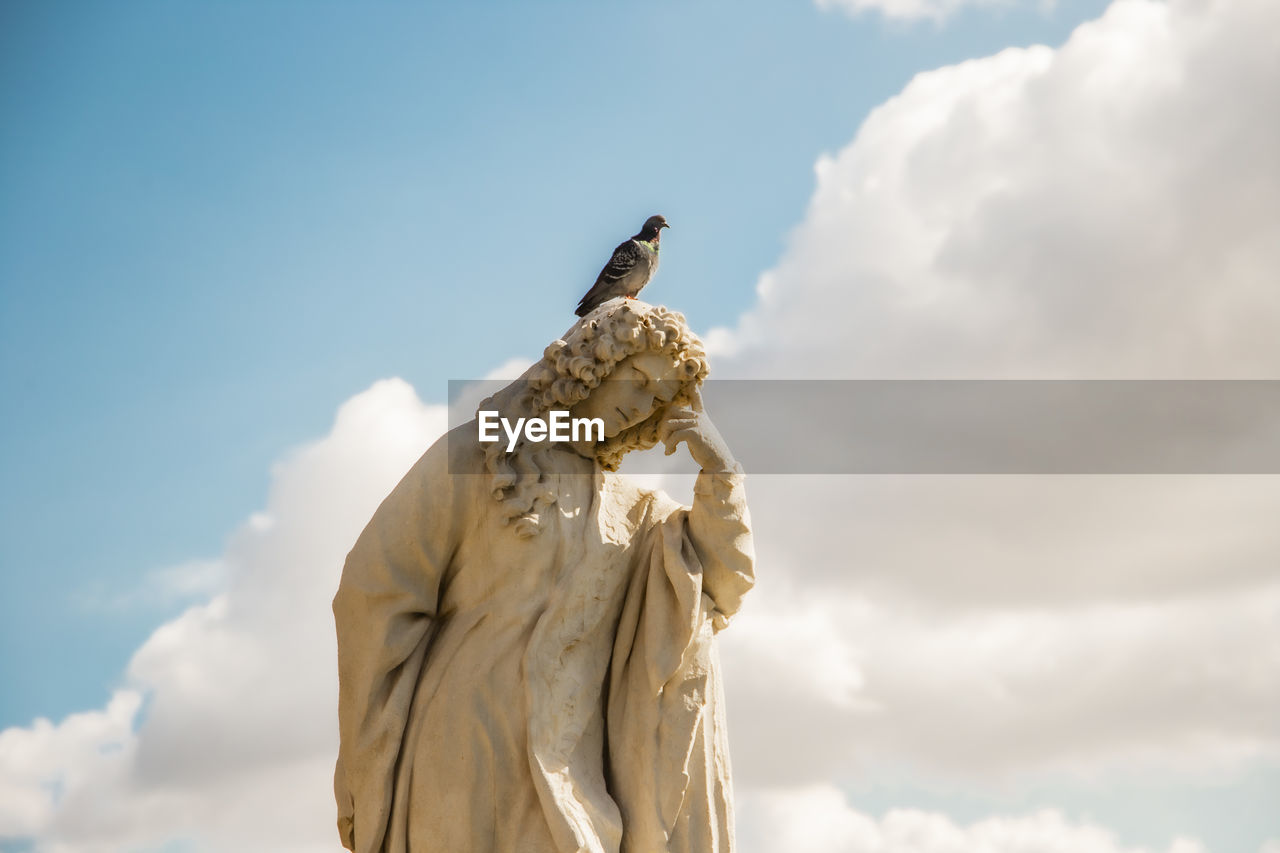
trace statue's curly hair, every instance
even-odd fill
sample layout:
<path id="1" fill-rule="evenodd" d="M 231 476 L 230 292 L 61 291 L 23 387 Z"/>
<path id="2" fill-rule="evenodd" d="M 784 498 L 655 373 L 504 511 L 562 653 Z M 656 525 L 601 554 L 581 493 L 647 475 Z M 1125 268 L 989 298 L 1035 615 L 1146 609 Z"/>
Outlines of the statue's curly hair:
<path id="1" fill-rule="evenodd" d="M 589 314 L 545 349 L 543 359 L 515 383 L 481 403 L 479 410 L 499 409 L 505 417 L 544 417 L 552 410 L 568 410 L 588 397 L 626 357 L 643 352 L 664 353 L 670 357 L 681 385 L 670 402 L 657 407 L 648 418 L 595 445 L 596 460 L 604 470 L 615 471 L 628 451 L 655 446 L 668 407 L 689 404 L 697 387 L 709 372 L 705 350 L 680 313 L 634 300 L 611 300 Z M 509 454 L 501 441 L 483 444 L 492 497 L 501 503 L 504 522 L 515 520 L 517 534 L 525 538 L 539 533 L 541 511 L 556 502 L 556 491 L 546 480 L 548 445 L 526 445 L 521 438 Z"/>

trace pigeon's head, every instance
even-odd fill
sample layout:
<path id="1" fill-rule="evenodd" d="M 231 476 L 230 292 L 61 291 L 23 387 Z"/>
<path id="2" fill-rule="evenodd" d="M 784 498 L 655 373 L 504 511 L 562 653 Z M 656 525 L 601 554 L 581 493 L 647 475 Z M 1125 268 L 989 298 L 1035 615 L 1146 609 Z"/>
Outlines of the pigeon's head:
<path id="1" fill-rule="evenodd" d="M 640 233 L 647 239 L 651 239 L 658 236 L 662 228 L 669 228 L 667 221 L 662 215 L 655 215 L 648 218 L 645 222 Z"/>

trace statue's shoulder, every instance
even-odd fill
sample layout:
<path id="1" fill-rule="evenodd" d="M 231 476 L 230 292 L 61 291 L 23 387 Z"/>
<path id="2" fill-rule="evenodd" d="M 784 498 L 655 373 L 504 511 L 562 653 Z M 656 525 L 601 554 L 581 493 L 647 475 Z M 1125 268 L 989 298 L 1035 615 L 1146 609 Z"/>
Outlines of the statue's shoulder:
<path id="1" fill-rule="evenodd" d="M 409 533 L 417 537 L 449 537 L 466 515 L 488 504 L 483 457 L 478 451 L 473 422 L 469 434 L 465 425 L 442 435 L 424 452 L 383 500 L 361 534 L 351 554 L 357 559 L 379 560 L 388 542 L 399 542 Z M 372 556 L 358 557 L 370 547 Z"/>
<path id="2" fill-rule="evenodd" d="M 476 424 L 474 420 L 450 430 L 436 440 L 422 455 L 404 477 L 401 486 L 417 489 L 429 488 L 434 489 L 465 490 L 476 477 L 486 473 L 483 451 L 476 437 Z"/>
<path id="3" fill-rule="evenodd" d="M 445 458 L 449 473 L 456 474 L 481 474 L 486 472 L 485 457 L 484 450 L 477 437 L 477 425 L 474 418 L 446 432 L 433 446 L 433 449 L 443 446 L 439 451 Z"/>

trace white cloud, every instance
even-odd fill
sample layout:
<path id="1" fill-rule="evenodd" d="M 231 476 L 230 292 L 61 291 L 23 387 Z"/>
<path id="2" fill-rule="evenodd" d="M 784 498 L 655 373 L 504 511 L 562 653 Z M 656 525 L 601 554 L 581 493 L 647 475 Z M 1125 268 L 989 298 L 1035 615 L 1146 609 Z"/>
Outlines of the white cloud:
<path id="1" fill-rule="evenodd" d="M 34 835 L 42 852 L 83 853 L 143 847 L 175 838 L 191 838 L 197 850 L 328 851 L 338 849 L 330 780 L 336 747 L 336 656 L 329 605 L 346 552 L 375 506 L 444 427 L 445 407 L 422 405 L 406 382 L 388 379 L 343 404 L 328 437 L 296 451 L 275 467 L 269 504 L 242 526 L 219 562 L 225 572 L 220 593 L 157 629 L 130 661 L 127 689 L 119 691 L 104 711 L 73 715 L 56 727 L 45 721 L 0 733 L 0 835 Z"/>
<path id="2" fill-rule="evenodd" d="M 1280 703 L 1280 576 L 1266 583 L 1169 597 L 1109 596 L 1061 602 L 1051 592 L 1040 599 L 982 605 L 850 580 L 835 582 L 811 575 L 777 555 L 778 542 L 761 539 L 761 583 L 732 630 L 721 636 L 736 744 L 735 767 L 744 785 L 808 783 L 854 775 L 862 779 L 910 776 L 994 790 L 1022 779 L 1105 779 L 1108 774 L 1156 773 L 1166 778 L 1228 777 L 1253 761 L 1280 761 L 1280 733 L 1274 718 Z M 960 571 L 980 590 L 999 586 L 973 557 L 943 548 L 937 553 L 936 577 Z M 1025 571 L 1036 578 L 1035 549 L 1027 549 Z M 818 545 L 839 552 L 842 539 L 829 535 Z M 862 567 L 853 559 L 846 570 L 857 577 Z"/>
<path id="3" fill-rule="evenodd" d="M 225 583 L 226 567 L 220 560 L 191 560 L 181 564 L 147 572 L 142 582 L 134 588 L 121 591 L 109 591 L 103 583 L 93 584 L 76 595 L 79 605 L 89 609 L 120 609 L 170 606 L 204 600 L 222 588 Z"/>
<path id="4" fill-rule="evenodd" d="M 815 194 L 781 261 L 760 277 L 758 304 L 733 328 L 712 331 L 718 377 L 1273 378 L 1280 374 L 1280 241 L 1280 113 L 1280 57 L 1272 43 L 1280 6 L 1263 0 L 1117 0 L 1101 19 L 1080 27 L 1062 48 L 1016 49 L 922 75 L 870 116 L 848 148 L 818 161 Z M 1280 635 L 1280 538 L 1273 523 L 1280 487 L 1273 478 L 792 478 L 752 481 L 762 583 L 724 643 L 735 736 L 735 766 L 748 784 L 799 784 L 857 775 L 986 785 L 1054 774 L 1099 779 L 1127 771 L 1190 779 L 1280 759 Z M 771 625 L 806 624 L 802 639 L 780 641 L 774 657 L 763 646 Z M 745 636 L 760 607 L 759 636 Z"/>
<path id="5" fill-rule="evenodd" d="M 850 807 L 839 790 L 827 785 L 780 791 L 763 791 L 747 797 L 740 822 L 750 840 L 743 844 L 744 853 L 768 853 L 785 850 L 789 853 L 1155 853 L 1149 849 L 1122 845 L 1110 831 L 1087 822 L 1070 822 L 1058 811 L 1044 810 L 1025 816 L 988 818 L 963 827 L 942 814 L 913 810 L 892 810 L 877 820 Z M 1205 853 L 1204 847 L 1194 839 L 1176 838 L 1162 853 Z"/>
<path id="6" fill-rule="evenodd" d="M 1280 534 L 1270 522 L 1280 499 L 1280 481 L 1272 477 L 1166 476 L 1155 477 L 1097 476 L 957 477 L 953 476 L 813 477 L 759 478 L 752 482 L 752 503 L 767 525 L 761 546 L 771 561 L 782 562 L 797 583 L 861 592 L 883 600 L 904 599 L 920 606 L 973 610 L 1051 606 L 1069 608 L 1127 602 L 1157 602 L 1255 590 L 1280 580 Z"/>
<path id="7" fill-rule="evenodd" d="M 1273 285 L 1280 262 L 1280 153 L 1280 57 L 1270 36 L 1280 25 L 1280 5 L 1266 0 L 1117 0 L 1100 19 L 1080 26 L 1063 47 L 1018 49 L 918 75 L 901 94 L 872 112 L 849 147 L 818 162 L 815 194 L 780 263 L 759 280 L 759 304 L 741 322 L 730 342 L 717 332 L 720 352 L 739 351 L 731 366 L 739 375 L 861 377 L 1272 377 L 1280 373 L 1280 291 Z"/>
<path id="8" fill-rule="evenodd" d="M 52 822 L 60 802 L 84 795 L 87 788 L 119 778 L 131 762 L 134 745 L 133 726 L 141 701 L 140 693 L 122 689 L 114 695 L 104 710 L 73 714 L 56 726 L 41 718 L 29 727 L 7 729 L 0 733 L 0 820 L 0 836 L 37 834 Z"/>

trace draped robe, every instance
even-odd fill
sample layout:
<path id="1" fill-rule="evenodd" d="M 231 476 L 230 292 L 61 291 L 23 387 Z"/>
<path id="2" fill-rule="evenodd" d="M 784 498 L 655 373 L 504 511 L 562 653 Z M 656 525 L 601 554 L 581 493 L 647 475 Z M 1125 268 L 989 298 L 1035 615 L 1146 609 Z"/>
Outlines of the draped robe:
<path id="1" fill-rule="evenodd" d="M 433 445 L 379 507 L 348 556 L 333 606 L 338 638 L 340 751 L 334 779 L 342 844 L 357 853 L 720 853 L 733 848 L 732 799 L 724 710 L 713 636 L 737 610 L 753 579 L 753 553 L 741 474 L 698 474 L 692 507 L 683 507 L 660 492 L 644 490 L 566 448 L 555 448 L 546 484 L 556 492 L 556 503 L 542 509 L 538 535 L 523 539 L 502 522 L 471 422 Z"/>

